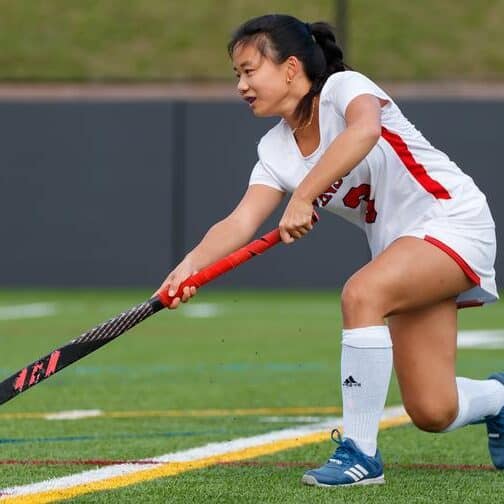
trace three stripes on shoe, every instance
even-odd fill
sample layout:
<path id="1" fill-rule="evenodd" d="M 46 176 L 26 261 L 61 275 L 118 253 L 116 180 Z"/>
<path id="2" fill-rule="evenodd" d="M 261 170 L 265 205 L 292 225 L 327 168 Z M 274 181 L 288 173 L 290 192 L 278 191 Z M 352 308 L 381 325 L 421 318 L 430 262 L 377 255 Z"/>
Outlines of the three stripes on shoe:
<path id="1" fill-rule="evenodd" d="M 356 464 L 345 471 L 344 470 L 344 474 L 346 474 L 352 478 L 355 482 L 359 481 L 369 474 L 369 472 L 363 467 L 359 464 Z M 341 464 L 341 461 L 337 459 L 329 459 L 329 463 L 330 462 L 338 464 Z"/>
<path id="2" fill-rule="evenodd" d="M 368 471 L 359 464 L 356 464 L 344 472 L 344 473 L 353 478 L 355 482 L 359 481 L 369 474 Z"/>

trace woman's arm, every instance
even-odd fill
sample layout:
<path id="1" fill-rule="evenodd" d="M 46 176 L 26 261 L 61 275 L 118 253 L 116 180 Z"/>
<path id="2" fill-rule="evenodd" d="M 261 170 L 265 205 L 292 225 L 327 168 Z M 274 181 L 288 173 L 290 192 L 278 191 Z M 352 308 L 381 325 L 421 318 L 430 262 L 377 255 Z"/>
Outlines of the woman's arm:
<path id="1" fill-rule="evenodd" d="M 228 216 L 211 227 L 197 246 L 192 249 L 174 270 L 170 272 L 156 293 L 163 289 L 169 288 L 170 295 L 174 295 L 180 283 L 195 272 L 223 257 L 247 243 L 266 219 L 276 208 L 282 200 L 284 193 L 264 185 L 250 185 L 237 207 Z M 195 288 L 190 289 L 186 288 L 182 300 L 184 302 L 197 292 Z M 176 308 L 181 300 L 176 297 L 170 308 Z"/>
<path id="2" fill-rule="evenodd" d="M 312 202 L 332 184 L 346 175 L 367 155 L 377 142 L 381 134 L 381 108 L 379 99 L 371 95 L 360 95 L 350 102 L 345 113 L 347 128 L 334 139 L 319 161 L 306 176 L 293 194 L 287 206 L 279 225 L 282 240 L 286 243 L 290 243 L 306 234 L 311 228 Z"/>
<path id="3" fill-rule="evenodd" d="M 187 256 L 198 270 L 210 264 L 247 243 L 266 219 L 276 208 L 280 203 L 284 193 L 264 185 L 252 185 L 247 190 L 242 199 L 231 214 L 211 227 L 202 240 Z"/>

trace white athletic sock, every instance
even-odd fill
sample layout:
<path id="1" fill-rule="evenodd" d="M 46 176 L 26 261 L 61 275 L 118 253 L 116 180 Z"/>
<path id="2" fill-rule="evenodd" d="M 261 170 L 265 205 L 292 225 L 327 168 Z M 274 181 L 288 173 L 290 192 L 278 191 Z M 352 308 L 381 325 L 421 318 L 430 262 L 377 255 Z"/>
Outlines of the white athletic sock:
<path id="1" fill-rule="evenodd" d="M 389 331 L 387 326 L 371 326 L 362 328 L 343 330 L 341 366 L 343 407 L 343 423 L 344 437 L 352 439 L 363 452 L 370 456 L 374 456 L 376 452 L 379 422 L 383 412 L 392 370 L 392 343 Z"/>
<path id="2" fill-rule="evenodd" d="M 496 380 L 491 379 L 483 380 L 475 380 L 462 377 L 456 377 L 458 396 L 458 414 L 455 420 L 442 432 L 449 432 L 465 425 L 483 420 L 484 417 L 498 414 L 500 410 L 504 407 L 504 388 L 503 384 Z"/>

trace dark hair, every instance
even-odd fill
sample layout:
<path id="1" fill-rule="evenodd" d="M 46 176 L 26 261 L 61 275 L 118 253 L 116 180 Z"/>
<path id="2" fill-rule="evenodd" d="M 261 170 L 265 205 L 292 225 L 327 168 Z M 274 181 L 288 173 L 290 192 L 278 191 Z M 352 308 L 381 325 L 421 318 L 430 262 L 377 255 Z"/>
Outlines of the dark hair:
<path id="1" fill-rule="evenodd" d="M 332 27 L 326 22 L 305 23 L 290 15 L 271 14 L 253 18 L 241 25 L 233 34 L 228 46 L 228 52 L 231 57 L 236 45 L 246 43 L 254 43 L 262 55 L 269 56 L 277 63 L 283 63 L 289 56 L 295 56 L 302 62 L 305 73 L 312 84 L 310 90 L 300 101 L 295 111 L 296 118 L 303 122 L 309 118 L 314 97 L 318 95 L 329 76 L 334 73 L 350 69 L 343 61 L 343 52 L 337 44 Z"/>

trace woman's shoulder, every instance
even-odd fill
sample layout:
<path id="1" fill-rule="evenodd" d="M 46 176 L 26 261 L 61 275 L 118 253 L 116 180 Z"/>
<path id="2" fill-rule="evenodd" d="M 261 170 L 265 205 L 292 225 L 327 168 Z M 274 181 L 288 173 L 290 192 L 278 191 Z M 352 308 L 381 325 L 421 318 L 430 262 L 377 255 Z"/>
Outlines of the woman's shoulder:
<path id="1" fill-rule="evenodd" d="M 379 86 L 367 76 L 359 72 L 351 70 L 346 70 L 331 74 L 328 78 L 323 87 L 321 94 L 325 95 L 338 88 L 350 86 L 355 86 L 359 87 L 368 86 L 371 88 L 379 88 Z"/>
<path id="2" fill-rule="evenodd" d="M 325 83 L 321 93 L 321 102 L 326 107 L 330 107 L 335 106 L 338 113 L 344 115 L 348 104 L 356 97 L 363 94 L 370 94 L 388 102 L 393 103 L 392 99 L 385 91 L 369 78 L 363 74 L 355 71 L 346 70 L 332 74 Z"/>
<path id="3" fill-rule="evenodd" d="M 346 80 L 349 79 L 362 78 L 369 79 L 367 76 L 357 71 L 353 70 L 345 70 L 341 71 L 338 71 L 334 73 L 333 73 L 328 77 L 327 82 L 336 81 Z"/>

